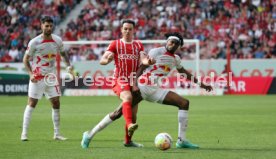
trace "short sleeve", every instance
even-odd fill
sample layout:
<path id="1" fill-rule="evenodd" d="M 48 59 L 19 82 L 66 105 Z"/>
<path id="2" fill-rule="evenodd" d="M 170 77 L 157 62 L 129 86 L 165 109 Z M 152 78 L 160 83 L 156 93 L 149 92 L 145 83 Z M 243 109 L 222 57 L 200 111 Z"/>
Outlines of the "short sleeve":
<path id="1" fill-rule="evenodd" d="M 59 51 L 61 52 L 65 52 L 64 47 L 64 45 L 62 41 L 61 40 L 59 47 Z"/>
<path id="2" fill-rule="evenodd" d="M 156 58 L 158 55 L 158 49 L 151 49 L 148 54 L 149 57 L 155 59 L 156 59 Z"/>
<path id="3" fill-rule="evenodd" d="M 114 53 L 118 52 L 116 50 L 116 41 L 112 41 L 107 48 L 106 51 L 109 51 Z"/>
<path id="4" fill-rule="evenodd" d="M 60 37 L 56 35 L 51 35 L 53 36 L 53 40 L 57 43 L 58 47 L 58 51 L 61 52 L 65 52 L 64 47 L 63 41 L 62 41 L 61 37 Z"/>
<path id="5" fill-rule="evenodd" d="M 62 40 L 59 36 L 58 39 L 59 52 L 65 52 L 64 47 L 64 45 Z"/>
<path id="6" fill-rule="evenodd" d="M 29 43 L 25 53 L 26 54 L 30 56 L 33 56 L 35 52 L 35 41 L 33 40 L 32 39 Z"/>
<path id="7" fill-rule="evenodd" d="M 57 51 L 60 53 L 63 52 L 65 52 L 64 47 L 64 45 L 61 37 L 54 34 L 52 34 L 52 37 L 53 39 L 56 43 L 58 47 Z"/>
<path id="8" fill-rule="evenodd" d="M 179 69 L 180 69 L 184 66 L 181 65 L 181 60 L 179 56 L 177 55 L 175 55 L 176 64 L 176 68 Z"/>

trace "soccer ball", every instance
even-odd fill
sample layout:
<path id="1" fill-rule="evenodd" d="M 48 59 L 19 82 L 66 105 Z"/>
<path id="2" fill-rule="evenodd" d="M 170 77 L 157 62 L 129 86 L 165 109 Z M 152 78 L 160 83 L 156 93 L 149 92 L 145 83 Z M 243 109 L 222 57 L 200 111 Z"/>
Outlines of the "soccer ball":
<path id="1" fill-rule="evenodd" d="M 155 141 L 154 142 L 156 147 L 161 150 L 166 150 L 170 148 L 172 144 L 172 137 L 167 133 L 160 133 L 155 137 Z"/>

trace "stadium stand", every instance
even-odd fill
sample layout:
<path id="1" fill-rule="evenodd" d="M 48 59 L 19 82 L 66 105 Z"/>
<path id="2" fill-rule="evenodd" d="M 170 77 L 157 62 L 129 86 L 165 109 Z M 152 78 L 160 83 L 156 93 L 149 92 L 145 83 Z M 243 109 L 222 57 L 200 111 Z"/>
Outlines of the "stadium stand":
<path id="1" fill-rule="evenodd" d="M 74 7 L 75 5 L 79 3 L 79 0 L 40 0 L 36 1 L 32 0 L 4 0 L 0 2 L 0 16 L 1 14 L 0 23 L 0 62 L 21 62 L 23 57 L 24 52 L 29 41 L 31 39 L 40 33 L 40 24 L 39 19 L 44 15 L 49 15 L 54 18 L 55 24 L 59 24 Z"/>
<path id="2" fill-rule="evenodd" d="M 247 1 L 245 2 L 237 0 L 217 1 L 182 1 L 178 0 L 170 1 L 151 1 L 147 0 L 129 1 L 105 1 L 97 0 L 97 5 L 89 4 L 84 8 L 76 21 L 71 21 L 63 35 L 65 40 L 110 40 L 118 38 L 120 33 L 120 19 L 134 18 L 138 24 L 136 36 L 139 39 L 161 39 L 166 31 L 181 31 L 185 35 L 187 39 L 199 39 L 201 42 L 201 58 L 206 59 L 214 58 L 215 59 L 222 59 L 226 58 L 226 54 L 227 42 L 230 42 L 231 54 L 232 58 L 246 59 L 257 58 L 276 58 L 276 49 L 275 45 L 276 39 L 276 4 L 272 1 Z M 187 53 L 182 55 L 183 59 L 191 58 L 188 54 L 194 52 L 194 46 L 183 48 L 183 51 Z M 94 59 L 98 59 L 99 53 L 93 53 L 92 50 L 88 56 L 88 60 Z M 84 58 L 78 57 L 78 59 L 86 59 Z"/>
<path id="3" fill-rule="evenodd" d="M 162 39 L 165 32 L 172 31 L 180 31 L 188 39 L 199 39 L 201 42 L 201 59 L 225 59 L 227 45 L 229 44 L 232 58 L 244 59 L 259 58 L 276 58 L 276 3 L 272 0 L 256 0 L 252 1 L 240 0 L 219 0 L 215 1 L 203 0 L 178 0 L 166 1 L 156 0 L 152 1 L 148 0 L 137 0 L 133 1 L 119 0 L 94 0 L 85 6 L 76 20 L 68 23 L 66 29 L 59 32 L 65 41 L 86 40 L 111 40 L 120 37 L 120 19 L 133 18 L 138 23 L 137 27 L 136 38 L 142 40 L 147 39 Z M 12 61 L 21 61 L 13 59 L 17 49 L 21 56 L 27 42 L 36 34 L 39 29 L 37 25 L 37 13 L 43 14 L 35 9 L 42 5 L 46 7 L 44 11 L 47 13 L 52 13 L 58 23 L 65 15 L 63 10 L 69 11 L 73 5 L 58 7 L 59 5 L 55 3 L 44 5 L 38 2 L 27 7 L 29 11 L 24 11 L 24 7 L 18 8 L 15 12 L 13 4 L 5 1 L 1 1 L 1 37 L 3 40 L 1 43 L 1 61 L 9 61 L 4 56 L 8 49 L 11 53 Z M 98 60 L 104 48 L 99 45 L 93 45 L 89 46 L 83 46 L 80 48 L 71 48 L 70 53 L 72 61 L 89 60 Z M 192 58 L 194 50 L 193 45 L 182 49 L 186 53 L 182 54 L 182 59 L 187 59 Z M 22 6 L 29 1 L 18 1 L 16 5 Z M 22 25 L 22 21 L 32 25 Z M 17 14 L 17 18 L 13 18 L 13 14 Z M 12 49 L 15 44 L 18 47 Z M 72 4 L 77 3 L 73 0 Z M 65 8 L 60 10 L 56 8 Z M 13 29 L 18 31 L 14 33 Z M 20 12 L 20 14 L 13 13 Z"/>

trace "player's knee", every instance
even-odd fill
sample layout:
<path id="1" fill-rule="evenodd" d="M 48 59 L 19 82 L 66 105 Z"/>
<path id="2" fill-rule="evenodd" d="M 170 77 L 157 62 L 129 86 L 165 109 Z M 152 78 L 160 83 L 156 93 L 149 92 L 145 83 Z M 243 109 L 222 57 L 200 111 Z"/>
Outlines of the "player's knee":
<path id="1" fill-rule="evenodd" d="M 117 110 L 109 114 L 110 118 L 110 119 L 114 121 L 118 119 L 122 116 L 122 112 Z"/>
<path id="2" fill-rule="evenodd" d="M 184 99 L 180 101 L 179 104 L 179 109 L 186 110 L 190 109 L 189 108 L 189 100 Z"/>
<path id="3" fill-rule="evenodd" d="M 28 105 L 33 108 L 35 108 L 38 102 L 38 99 L 29 98 L 28 101 Z"/>
<path id="4" fill-rule="evenodd" d="M 126 95 L 125 97 L 124 95 L 123 101 L 126 102 L 132 102 L 132 95 Z"/>
<path id="5" fill-rule="evenodd" d="M 60 105 L 60 102 L 58 98 L 54 98 L 52 99 L 51 100 L 51 101 L 53 108 L 58 109 L 59 109 Z"/>
<path id="6" fill-rule="evenodd" d="M 37 102 L 29 101 L 28 104 L 30 107 L 35 108 L 37 104 Z"/>

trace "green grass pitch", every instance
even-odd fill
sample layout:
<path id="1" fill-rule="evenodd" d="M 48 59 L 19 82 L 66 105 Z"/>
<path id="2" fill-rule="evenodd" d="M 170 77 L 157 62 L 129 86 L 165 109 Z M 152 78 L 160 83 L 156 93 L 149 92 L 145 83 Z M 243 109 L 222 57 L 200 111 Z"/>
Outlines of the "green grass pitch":
<path id="1" fill-rule="evenodd" d="M 33 113 L 28 136 L 30 141 L 26 142 L 20 141 L 20 137 L 23 112 L 27 101 L 27 97 L 20 97 L 0 96 L 0 159 L 6 159 L 102 159 L 106 158 L 113 159 L 222 159 L 267 159 L 276 158 L 276 96 L 230 96 L 210 97 L 206 96 L 196 97 L 187 97 L 190 101 L 189 122 L 187 136 L 194 143 L 199 144 L 201 148 L 197 150 L 179 149 L 175 149 L 175 142 L 177 138 L 177 109 L 171 106 L 167 106 L 146 102 L 142 102 L 139 107 L 138 118 L 139 128 L 135 133 L 133 140 L 144 144 L 145 148 L 126 148 L 122 145 L 124 137 L 124 122 L 123 118 L 119 119 L 94 137 L 90 148 L 85 150 L 80 147 L 80 143 L 83 131 L 90 129 L 109 112 L 114 110 L 119 103 L 118 97 L 61 97 L 61 133 L 70 140 L 62 142 L 52 140 L 53 132 L 50 103 L 44 98 L 40 100 L 37 107 Z M 155 148 L 153 142 L 154 138 L 160 132 L 168 132 L 174 139 L 173 147 L 166 151 L 162 151 Z"/>

